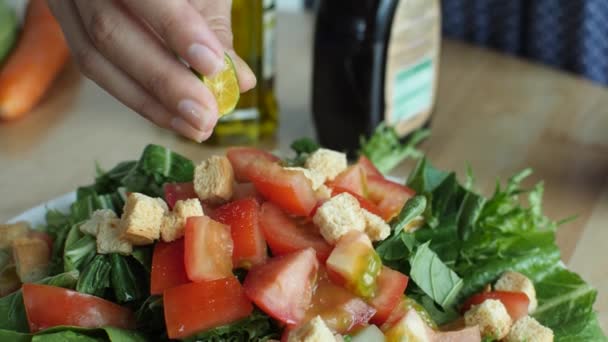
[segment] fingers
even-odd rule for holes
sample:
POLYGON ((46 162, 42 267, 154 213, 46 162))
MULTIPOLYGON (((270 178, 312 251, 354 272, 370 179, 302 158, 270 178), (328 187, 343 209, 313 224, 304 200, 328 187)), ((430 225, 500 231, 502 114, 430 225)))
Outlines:
POLYGON ((218 119, 217 104, 214 97, 207 87, 168 50, 161 43, 151 32, 125 11, 116 1, 108 0, 104 1, 74 0, 89 38, 97 50, 143 88, 151 95, 159 100, 166 108, 179 114, 183 120, 189 123, 196 129, 210 134, 218 119))
POLYGON ((50 0, 49 5, 61 24, 64 33, 76 60, 86 75, 124 104, 160 127, 172 128, 179 133, 198 142, 208 138, 209 134, 195 129, 181 118, 173 116, 165 107, 148 94, 145 90, 122 71, 111 63, 98 52, 92 44, 85 32, 77 10, 72 0, 50 0))
POLYGON ((179 54, 192 67, 203 75, 210 76, 220 72, 224 65, 224 48, 201 15, 185 0, 148 0, 144 1, 138 0, 123 0, 124 5, 131 11, 144 19, 173 51, 179 54))
POLYGON ((256 85, 257 80, 255 75, 246 62, 241 59, 233 50, 227 52, 231 57, 234 63, 237 75, 239 82, 240 92, 242 93, 254 88, 256 85))

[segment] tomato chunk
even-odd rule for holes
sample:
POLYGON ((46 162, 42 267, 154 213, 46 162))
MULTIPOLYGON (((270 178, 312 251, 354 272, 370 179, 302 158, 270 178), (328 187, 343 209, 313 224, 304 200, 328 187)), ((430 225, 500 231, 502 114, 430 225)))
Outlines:
POLYGON ((151 287, 150 292, 154 295, 162 294, 164 290, 180 285, 184 284, 189 282, 184 265, 184 239, 180 239, 169 243, 159 242, 155 245, 152 259, 151 274, 151 287))
POLYGON ((246 198, 226 204, 216 209, 214 213, 214 219, 222 223, 230 226, 231 235, 234 245, 232 260, 234 267, 241 267, 249 269, 252 265, 256 265, 265 262, 267 258, 267 249, 266 244, 259 222, 259 215, 260 207, 257 201, 252 198, 246 198))
POLYGON ((318 315, 323 319, 331 330, 343 334, 347 334, 367 324, 371 317, 375 314, 376 310, 360 298, 356 296, 344 288, 333 283, 329 278, 323 267, 319 272, 319 278, 312 300, 311 304, 306 313, 306 318, 302 321, 305 322, 318 315))
POLYGON ((257 159, 262 159, 271 162, 278 162, 279 158, 266 151, 250 147, 232 147, 227 150, 227 157, 230 161, 235 174, 236 181, 245 182, 248 180, 248 175, 250 171, 249 166, 250 163, 257 159))
POLYGON ((375 204, 363 197, 347 189, 339 187, 332 187, 332 197, 345 192, 350 194, 357 199, 361 208, 365 209, 371 213, 381 217, 384 215, 380 210, 375 204))
POLYGON ((316 227, 312 224, 299 225, 276 206, 267 202, 262 205, 261 212, 260 223, 265 238, 273 254, 277 256, 291 253, 311 247, 316 251, 317 258, 322 262, 326 260, 331 252, 332 248, 323 238, 316 227))
POLYGON ((376 167, 366 156, 362 155, 361 155, 358 160, 356 164, 360 166, 366 176, 369 176, 384 177, 383 175, 376 167))
POLYGON ((223 279, 186 284, 166 290, 163 297, 165 320, 169 339, 182 339, 201 331, 224 325, 249 316, 253 310, 253 306, 246 296, 241 285, 236 278, 231 276, 223 279))
POLYGON ((260 203, 264 202, 262 198, 255 188, 254 184, 250 183, 238 183, 234 185, 233 200, 236 200, 248 198, 252 198, 256 199, 260 203))
POLYGON ((377 286, 376 280, 381 269, 382 265, 380 259, 367 235, 359 231, 351 231, 339 239, 335 247, 327 260, 326 264, 329 274, 332 279, 340 284, 344 284, 345 287, 357 295, 364 298, 370 298, 374 296, 377 286))
POLYGON ((135 320, 131 310, 101 298, 68 289, 46 285, 29 283, 22 286, 24 304, 29 326, 32 333, 55 326, 73 326, 89 328, 95 328, 105 326, 112 326, 132 330, 135 326, 135 320))
POLYGON ((415 195, 414 191, 406 186, 386 179, 384 177, 368 176, 367 179, 367 183, 368 199, 375 203, 382 214, 382 216, 387 222, 399 213, 407 200, 415 195))
POLYGON ((359 165, 351 165, 345 170, 341 173, 332 181, 327 183, 330 188, 339 188, 348 190, 351 193, 353 193, 363 197, 366 195, 365 186, 365 174, 362 167, 359 165))
POLYGON ((170 208, 173 208, 175 204, 178 200, 183 200, 195 198, 199 198, 194 189, 194 186, 192 182, 188 182, 186 183, 165 183, 163 186, 164 194, 164 198, 170 208))
POLYGON ((371 322, 379 326, 385 322, 395 307, 396 307, 404 293, 408 283, 408 277, 400 272, 393 270, 385 266, 383 266, 377 280, 377 290, 375 296, 368 302, 376 309, 376 313, 372 318, 371 322))
POLYGON ((487 299, 493 299, 501 301, 509 314, 514 321, 528 314, 529 299, 526 294, 520 292, 498 291, 492 291, 490 292, 482 292, 472 296, 463 304, 462 311, 464 312, 470 309, 471 306, 480 304, 487 299))
POLYGON ((199 217, 191 217, 187 219, 184 238, 185 250, 185 268, 189 279, 194 282, 203 281, 207 281, 224 278, 232 275, 232 265, 233 243, 230 231, 230 227, 215 221, 205 216, 199 217))
POLYGON ((316 279, 319 266, 314 249, 310 248, 298 252, 270 259, 266 264, 255 266, 250 270, 245 279, 244 286, 247 296, 259 307, 269 315, 286 324, 297 324, 304 318, 306 310, 310 304, 313 292, 313 286, 316 279))

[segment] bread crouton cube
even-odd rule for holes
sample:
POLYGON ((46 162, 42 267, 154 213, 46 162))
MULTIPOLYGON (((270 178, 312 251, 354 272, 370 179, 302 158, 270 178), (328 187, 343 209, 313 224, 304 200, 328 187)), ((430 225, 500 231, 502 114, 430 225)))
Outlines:
POLYGON ((23 282, 34 282, 40 280, 48 275, 51 252, 48 242, 40 238, 35 238, 23 237, 14 240, 12 244, 13 256, 16 268, 16 272, 19 278, 23 282))
POLYGON ((96 241, 97 248, 97 252, 101 254, 120 253, 118 254, 128 255, 132 253, 132 244, 122 237, 121 222, 118 218, 112 218, 104 221, 99 225, 96 241))
POLYGON ((494 286, 495 290, 515 292, 521 292, 527 295, 529 299, 529 303, 528 310, 531 313, 536 309, 537 305, 537 301, 535 289, 533 282, 528 278, 524 275, 518 272, 509 271, 504 273, 503 273, 494 286))
POLYGON ((334 180, 336 176, 347 168, 347 159, 346 154, 332 150, 320 148, 308 157, 305 163, 305 168, 316 171, 324 176, 326 180, 334 180))
POLYGON ((363 214, 365 218, 366 223, 365 232, 372 241, 380 241, 386 239, 390 235, 391 229, 389 225, 385 222, 383 218, 364 209, 362 209, 363 214))
POLYGON ((332 192, 330 188, 323 184, 317 190, 316 188, 315 194, 318 200, 327 200, 331 198, 332 194, 332 192))
POLYGON ((554 338, 554 335, 552 330, 542 325, 532 317, 528 316, 524 316, 516 321, 509 332, 504 341, 507 342, 519 342, 523 341, 530 342, 552 342, 554 338))
POLYGON ((290 170, 295 171, 302 172, 306 178, 310 180, 313 190, 318 190, 325 182, 325 176, 317 171, 316 170, 308 169, 300 167, 285 167, 286 170, 290 170))
POLYGON ((164 216, 161 228, 161 239, 166 242, 171 242, 183 237, 186 221, 188 217, 199 216, 203 216, 204 214, 203 209, 198 199, 188 199, 186 200, 179 200, 176 202, 172 212, 164 216))
POLYGON ((330 330, 325 323, 319 316, 315 316, 314 318, 302 325, 298 328, 290 332, 287 341, 290 342, 335 342, 336 339, 330 330))
POLYGON ((163 218, 168 209, 166 204, 161 198, 153 198, 140 193, 131 193, 128 197, 123 211, 121 232, 122 230, 122 238, 134 245, 144 245, 151 244, 160 237, 160 230, 163 218))
POLYGON ((512 321, 504 305, 498 300, 488 299, 477 305, 473 305, 464 315, 465 322, 466 326, 478 326, 483 337, 491 338, 497 340, 504 338, 508 334, 512 324, 512 321))
POLYGON ((26 236, 30 230, 29 224, 26 222, 18 222, 11 224, 0 224, 0 249, 2 249, 10 246, 13 241, 18 238, 26 236))
POLYGON ((109 220, 118 218, 114 211, 107 209, 101 209, 96 211, 91 215, 90 219, 82 223, 79 228, 82 233, 88 234, 93 236, 97 236, 100 225, 109 220))
POLYGON ((321 234, 327 242, 333 245, 344 235, 351 230, 364 231, 366 226, 365 217, 357 199, 350 194, 346 193, 342 193, 328 200, 319 207, 313 217, 313 221, 319 228, 321 234))
POLYGON ((228 158, 224 156, 213 156, 202 162, 195 168, 194 181, 194 185, 195 191, 201 200, 205 200, 214 203, 222 203, 231 199, 234 189, 233 190, 235 180, 233 168, 228 158))

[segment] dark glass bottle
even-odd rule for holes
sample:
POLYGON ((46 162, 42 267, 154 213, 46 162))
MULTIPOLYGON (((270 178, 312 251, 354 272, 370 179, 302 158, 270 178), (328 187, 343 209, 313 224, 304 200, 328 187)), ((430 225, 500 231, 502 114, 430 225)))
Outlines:
POLYGON ((322 0, 319 6, 316 24, 313 70, 312 110, 319 140, 323 145, 334 149, 352 151, 359 145, 359 136, 371 134, 375 127, 383 122, 395 128, 400 136, 404 137, 427 123, 433 110, 436 95, 440 36, 439 0, 322 0))

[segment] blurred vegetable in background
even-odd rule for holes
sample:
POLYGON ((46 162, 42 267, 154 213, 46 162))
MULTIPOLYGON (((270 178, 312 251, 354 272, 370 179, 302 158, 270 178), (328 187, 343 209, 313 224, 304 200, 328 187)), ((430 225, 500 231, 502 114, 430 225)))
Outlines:
POLYGON ((17 35, 18 31, 18 22, 16 14, 12 7, 8 3, 6 0, 0 0, 0 66, 1 66, 12 49, 16 40, 17 35))
MULTIPOLYGON (((0 120, 12 120, 20 117, 31 110, 43 97, 69 58, 69 51, 60 28, 44 0, 32 0, 29 4, 21 33, 13 50, 8 56, 0 68, 0 120)), ((0 27, 4 26, 4 20, 0 20, 0 27)), ((14 20, 16 26, 18 21, 14 20)), ((0 0, 1 3, 6 0, 0 0)))

